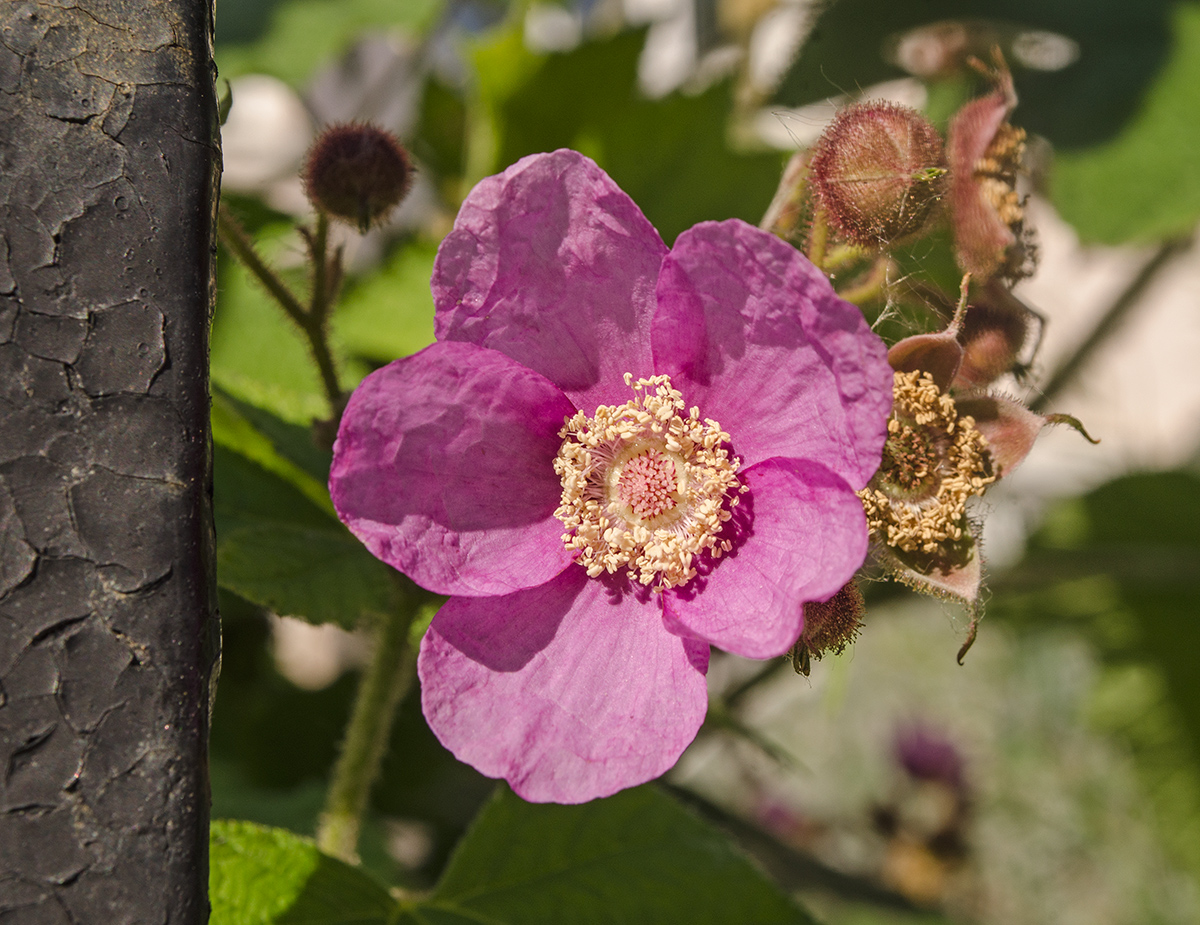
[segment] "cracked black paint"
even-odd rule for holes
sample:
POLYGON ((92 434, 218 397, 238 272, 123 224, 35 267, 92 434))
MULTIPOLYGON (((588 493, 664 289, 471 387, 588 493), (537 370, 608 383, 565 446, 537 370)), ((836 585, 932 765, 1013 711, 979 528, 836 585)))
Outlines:
POLYGON ((208 0, 6 0, 0 4, 0 921, 7 925, 193 925, 207 920, 207 733, 210 675, 217 654, 207 391, 207 336, 212 290, 213 221, 218 154, 211 63, 211 6, 208 0))

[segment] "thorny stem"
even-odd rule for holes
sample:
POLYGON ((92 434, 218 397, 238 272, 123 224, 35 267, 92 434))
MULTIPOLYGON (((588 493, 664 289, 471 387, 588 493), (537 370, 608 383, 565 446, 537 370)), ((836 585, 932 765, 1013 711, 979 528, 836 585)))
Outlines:
POLYGON ((312 266, 310 305, 304 319, 300 324, 308 341, 336 422, 342 411, 342 393, 327 336, 327 321, 334 299, 331 281, 340 277, 340 251, 331 263, 328 254, 328 238, 329 220, 327 214, 318 210, 315 231, 302 230, 308 244, 312 266))
POLYGON ((1066 387, 1097 351, 1119 327, 1163 268, 1177 255, 1188 249, 1192 243, 1191 237, 1165 242, 1136 275, 1102 315, 1090 333, 1051 376, 1039 396, 1029 404, 1032 411, 1041 411, 1066 387))
POLYGON ((357 863, 357 847, 361 826, 371 789, 377 779, 397 708, 414 679, 415 653, 408 640, 413 619, 426 608, 409 606, 406 613, 393 614, 381 620, 378 626, 371 660, 361 680, 341 751, 334 769, 316 834, 316 842, 319 849, 348 863, 357 863))
POLYGON ((323 214, 319 216, 315 235, 306 234, 313 263, 313 289, 307 310, 284 282, 259 256, 250 238, 222 201, 218 214, 218 229, 222 240, 230 250, 250 271, 304 334, 315 362, 335 421, 342 412, 342 394, 335 365, 328 341, 326 323, 340 276, 340 253, 331 263, 327 255, 328 218, 323 214))

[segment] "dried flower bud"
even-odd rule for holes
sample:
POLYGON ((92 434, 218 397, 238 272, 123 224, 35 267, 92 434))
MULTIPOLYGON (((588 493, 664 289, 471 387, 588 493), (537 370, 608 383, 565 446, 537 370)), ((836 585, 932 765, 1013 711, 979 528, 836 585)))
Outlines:
POLYGON ((993 280, 985 286, 972 303, 958 331, 958 340, 962 347, 962 360, 951 384, 952 389, 964 391, 984 389, 1001 376, 1011 372, 1021 373, 1030 361, 1040 336, 1041 318, 999 282, 993 280))
POLYGON ((966 512, 969 500, 982 494, 996 478, 986 439, 970 415, 963 413, 949 394, 941 390, 928 371, 895 372, 894 405, 880 468, 866 488, 860 492, 878 559, 897 579, 924 593, 954 598, 972 606, 977 599, 982 575, 977 549, 976 526, 966 512))
POLYGON ((1031 235, 1024 227, 1024 202, 1015 190, 1016 177, 1025 148, 1025 131, 1009 124, 1007 120, 1017 101, 1011 76, 997 50, 997 67, 989 73, 996 86, 991 94, 966 104, 953 118, 948 131, 950 176, 949 199, 959 266, 982 282, 997 276, 1012 281, 1031 275, 1036 254, 1031 235))
POLYGON ((793 664, 797 672, 808 676, 812 658, 819 659, 828 652, 838 655, 855 639, 862 624, 861 619, 864 613, 863 596, 852 579, 831 598, 824 602, 809 602, 804 604, 804 630, 792 650, 793 664))
POLYGON ((852 105, 839 113, 818 141, 810 168, 810 181, 830 226, 845 240, 867 247, 880 247, 916 234, 925 226, 942 196, 945 184, 946 162, 941 138, 931 123, 913 109, 886 102, 876 101, 852 105))
POLYGON ((1007 475, 1021 463, 1031 450, 1038 435, 1048 425, 1067 424, 1093 444, 1100 442, 1090 435, 1079 420, 1067 414, 1053 414, 1044 416, 1030 410, 1014 399, 999 395, 981 395, 960 399, 958 403, 959 413, 972 416, 978 430, 986 439, 988 452, 999 477, 1007 475))
POLYGON ((302 177, 306 193, 314 205, 331 217, 356 226, 362 233, 384 218, 406 195, 412 183, 413 168, 406 150, 389 132, 369 124, 351 123, 328 127, 319 135, 309 151, 302 177))

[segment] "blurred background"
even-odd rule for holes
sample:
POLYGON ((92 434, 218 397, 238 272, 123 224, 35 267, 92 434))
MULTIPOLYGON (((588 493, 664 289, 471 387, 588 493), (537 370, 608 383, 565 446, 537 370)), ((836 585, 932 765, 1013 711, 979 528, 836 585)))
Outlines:
MULTIPOLYGON (((1200 920, 1200 383, 1200 262, 1191 238, 1200 214, 1200 7, 1189 0, 936 0, 910 4, 870 0, 592 0, 516 3, 443 0, 217 0, 216 59, 229 108, 223 131, 224 196, 276 266, 302 275, 304 246, 294 227, 311 216, 296 172, 317 130, 330 123, 367 119, 392 131, 408 145, 419 170, 413 192, 387 224, 366 234, 339 232, 350 275, 332 329, 347 389, 370 370, 432 342, 429 277, 437 245, 473 183, 530 153, 568 146, 592 156, 642 208, 667 242, 700 219, 761 219, 790 154, 813 143, 840 104, 881 97, 923 109, 940 127, 980 85, 963 61, 999 45, 1011 66, 1020 103, 1010 120, 1031 133, 1022 186, 1039 243, 1040 269, 1015 292, 1045 318, 1042 343, 1029 377, 1006 386, 1023 400, 1077 416, 1101 442, 1092 447, 1067 427, 1045 431, 1025 463, 983 499, 988 599, 978 641, 961 668, 954 660, 967 623, 959 609, 883 583, 867 587, 867 623, 856 645, 797 676, 787 664, 714 659, 710 720, 668 780, 681 797, 727 830, 828 923, 1194 923, 1200 920)), ((319 511, 328 459, 307 434, 324 401, 303 341, 234 259, 222 254, 212 345, 220 585, 225 645, 212 737, 214 813, 311 832, 366 648, 352 626, 266 593, 239 563, 262 551, 254 500, 268 494, 319 511), (285 460, 246 435, 252 432, 292 448, 285 460)), ((444 753, 425 727, 415 695, 402 708, 364 846, 364 863, 416 888, 431 883, 492 784, 444 753)), ((373 567, 331 541, 320 562, 329 614, 346 594, 371 595, 373 567)), ((910 258, 934 279, 947 272, 934 245, 910 258)))

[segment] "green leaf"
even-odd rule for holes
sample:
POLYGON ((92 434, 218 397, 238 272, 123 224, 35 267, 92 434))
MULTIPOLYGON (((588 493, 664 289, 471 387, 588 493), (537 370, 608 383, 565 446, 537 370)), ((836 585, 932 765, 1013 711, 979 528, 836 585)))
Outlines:
POLYGON ((334 514, 327 487, 331 455, 314 444, 310 428, 286 421, 266 410, 242 401, 218 386, 214 386, 211 411, 214 443, 233 451, 292 484, 310 501, 330 515, 334 514))
POLYGON ((421 32, 434 21, 442 6, 441 0, 337 0, 217 0, 217 62, 222 77, 233 77, 247 73, 268 73, 298 86, 317 67, 344 51, 355 37, 369 30, 400 29, 412 32, 421 32))
POLYGON ((393 920, 398 907, 385 888, 366 873, 321 853, 311 841, 283 830, 240 821, 220 820, 213 822, 210 837, 210 893, 212 925, 385 925, 393 920))
POLYGON ((549 925, 621 922, 654 925, 715 923, 809 923, 813 920, 732 847, 726 839, 651 785, 578 806, 526 803, 502 787, 462 841, 431 898, 408 906, 414 920, 429 923, 488 923, 492 925, 549 925))
POLYGON ((235 529, 220 540, 218 552, 218 573, 221 584, 243 597, 278 614, 298 617, 313 623, 336 623, 351 630, 365 614, 388 615, 398 607, 398 594, 388 567, 369 554, 352 535, 277 524, 265 524, 235 529))
POLYGON ((386 264, 377 272, 349 287, 340 302, 331 324, 332 338, 341 351, 378 363, 385 363, 416 352, 434 341, 433 313, 434 309, 430 283, 437 247, 430 242, 416 242, 399 248, 391 254, 386 264))
POLYGON ((1200 5, 1179 3, 1173 18, 1175 42, 1171 57, 1150 87, 1138 112, 1112 140, 1093 148, 1059 152, 1054 162, 1051 191, 1054 204, 1085 241, 1112 243, 1159 240, 1187 234, 1200 219, 1200 53, 1200 5))
POLYGON ((218 445, 214 459, 214 502, 218 541, 217 574, 219 585, 258 605, 282 615, 296 616, 314 623, 332 622, 353 629, 365 614, 391 614, 399 604, 399 589, 394 571, 375 558, 327 510, 317 506, 292 483, 239 454, 218 445))
POLYGON ((214 449, 214 511, 219 541, 225 535, 240 527, 265 522, 277 523, 336 533, 343 529, 333 514, 332 505, 320 506, 306 495, 292 482, 239 452, 219 443, 214 449))
POLYGON ((682 231, 702 220, 738 217, 757 223, 771 200, 783 163, 780 155, 735 153, 727 142, 727 128, 732 107, 732 83, 723 81, 694 96, 677 93, 658 100, 647 100, 637 87, 637 65, 646 33, 634 30, 603 41, 589 42, 570 52, 539 58, 524 50, 511 57, 500 56, 499 49, 511 53, 512 35, 501 34, 498 48, 477 52, 481 94, 495 116, 495 159, 485 172, 502 168, 531 153, 569 146, 594 158, 635 201, 669 244, 682 231), (485 66, 496 57, 509 62, 505 67, 485 66))
MULTIPOLYGON (((303 335, 242 265, 226 253, 220 264, 219 280, 220 291, 213 322, 211 342, 211 375, 215 384, 257 406, 267 408, 288 420, 306 423, 329 413, 318 373, 303 335)), ((289 237, 279 226, 274 226, 257 241, 264 257, 274 264, 274 255, 287 249, 289 237)), ((296 274, 289 274, 288 282, 297 283, 296 274)))

